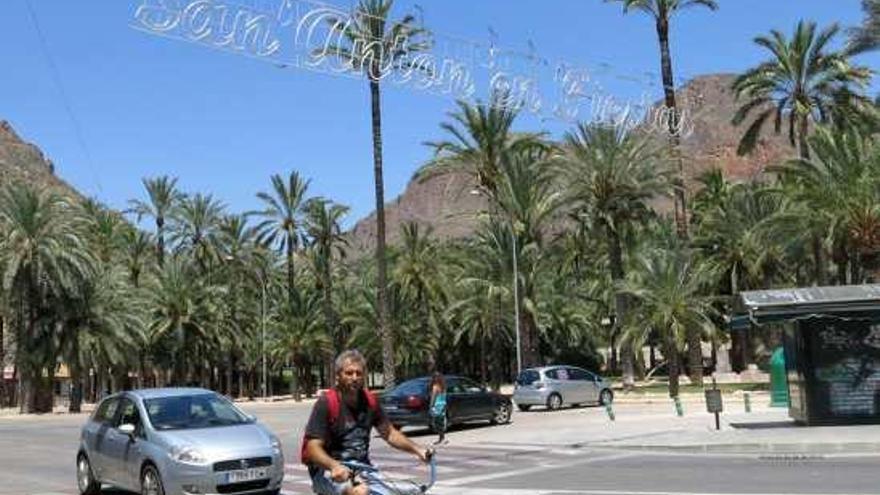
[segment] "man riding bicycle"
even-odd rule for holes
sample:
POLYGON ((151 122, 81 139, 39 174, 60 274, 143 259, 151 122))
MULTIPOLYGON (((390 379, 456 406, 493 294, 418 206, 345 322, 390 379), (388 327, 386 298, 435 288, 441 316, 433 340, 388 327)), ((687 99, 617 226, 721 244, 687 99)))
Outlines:
POLYGON ((316 402, 305 430, 302 451, 303 462, 308 466, 314 493, 321 495, 369 495, 369 486, 353 483, 351 470, 342 463, 349 461, 370 464, 369 453, 370 432, 374 426, 384 440, 395 449, 411 453, 423 462, 428 462, 431 451, 414 443, 390 423, 375 398, 364 386, 364 377, 366 370, 366 360, 358 350, 347 350, 339 355, 335 362, 337 381, 336 387, 331 389, 316 402))

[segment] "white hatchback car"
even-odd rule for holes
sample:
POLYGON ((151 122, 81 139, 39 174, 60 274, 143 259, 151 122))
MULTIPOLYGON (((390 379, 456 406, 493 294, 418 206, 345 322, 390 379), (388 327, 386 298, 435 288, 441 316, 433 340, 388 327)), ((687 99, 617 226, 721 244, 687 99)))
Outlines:
POLYGON ((566 405, 597 404, 605 405, 612 403, 613 395, 611 383, 598 375, 577 367, 561 365, 524 369, 517 377, 513 399, 519 409, 525 412, 535 405, 546 406, 549 410, 554 410, 566 405))

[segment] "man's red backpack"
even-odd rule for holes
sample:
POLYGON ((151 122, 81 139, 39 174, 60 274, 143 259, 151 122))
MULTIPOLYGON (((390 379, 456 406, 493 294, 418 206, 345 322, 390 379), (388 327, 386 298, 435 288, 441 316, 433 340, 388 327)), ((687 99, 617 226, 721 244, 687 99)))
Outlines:
MULTIPOLYGON (((338 392, 335 388, 331 388, 325 391, 325 397, 327 401, 328 422, 331 430, 333 429, 340 415, 341 402, 341 398, 338 392)), ((366 398, 369 409, 375 413, 379 412, 379 403, 375 396, 369 391, 363 388, 363 392, 366 398)), ((304 432, 301 444, 300 455, 302 464, 309 464, 307 452, 307 439, 304 432)))

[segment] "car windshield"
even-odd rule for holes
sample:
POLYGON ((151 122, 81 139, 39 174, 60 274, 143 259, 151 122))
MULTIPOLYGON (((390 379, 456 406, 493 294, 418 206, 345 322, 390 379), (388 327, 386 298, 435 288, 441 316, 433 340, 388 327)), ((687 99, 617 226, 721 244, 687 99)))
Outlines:
POLYGON ((151 423, 156 430, 171 430, 204 428, 237 425, 251 422, 251 419, 226 399, 216 394, 198 394, 200 395, 178 396, 149 399, 145 400, 145 406, 151 423))
POLYGON ((522 370, 515 381, 519 385, 529 385, 539 380, 539 373, 535 370, 522 370))

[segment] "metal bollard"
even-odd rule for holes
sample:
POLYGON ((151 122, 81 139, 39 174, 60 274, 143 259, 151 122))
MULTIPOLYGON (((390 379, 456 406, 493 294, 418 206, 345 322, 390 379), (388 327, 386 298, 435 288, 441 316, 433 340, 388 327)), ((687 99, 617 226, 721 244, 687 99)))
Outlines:
POLYGON ((677 396, 673 398, 676 412, 677 416, 682 417, 684 414, 683 406, 681 401, 679 397, 677 396))
POLYGON ((606 412, 610 420, 611 421, 615 421, 615 414, 612 407, 611 403, 607 403, 605 406, 606 412))
POLYGON ((748 392, 744 392, 743 396, 744 402, 744 408, 746 413, 750 413, 751 411, 751 404, 750 395, 748 392))

